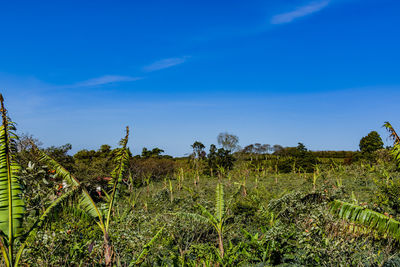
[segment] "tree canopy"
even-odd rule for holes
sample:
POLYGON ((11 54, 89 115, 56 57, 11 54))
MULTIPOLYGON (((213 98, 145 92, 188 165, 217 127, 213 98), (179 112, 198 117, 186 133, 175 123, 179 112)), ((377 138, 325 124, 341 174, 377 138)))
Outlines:
POLYGON ((375 131, 371 131, 368 135, 362 138, 361 139, 359 145, 360 151, 363 153, 371 153, 379 149, 382 149, 384 144, 379 134, 375 131))

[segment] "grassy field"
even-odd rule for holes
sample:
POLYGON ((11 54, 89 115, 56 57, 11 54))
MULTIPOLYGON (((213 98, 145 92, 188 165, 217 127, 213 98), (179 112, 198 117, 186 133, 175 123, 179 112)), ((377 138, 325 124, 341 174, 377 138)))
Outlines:
MULTIPOLYGON (((398 242, 388 236, 344 221, 335 216, 329 209, 329 204, 332 200, 337 199, 359 204, 372 209, 389 211, 388 203, 380 202, 377 198, 378 189, 377 182, 384 179, 383 172, 395 169, 392 165, 368 165, 354 164, 350 166, 328 167, 320 169, 315 180, 313 173, 274 174, 262 172, 251 172, 245 169, 235 169, 220 177, 196 176, 190 173, 179 173, 170 179, 154 181, 135 187, 124 185, 123 190, 116 204, 110 228, 110 235, 115 251, 114 257, 117 265, 126 266, 135 263, 147 266, 207 266, 226 265, 230 266, 311 265, 335 266, 339 265, 380 266, 389 261, 394 264, 397 260, 398 242), (213 215, 216 211, 216 188, 219 183, 223 185, 224 212, 222 233, 224 250, 223 259, 219 250, 217 232, 198 205, 204 206, 213 215), (150 242, 157 232, 159 233, 154 240, 150 242)), ((40 233, 41 237, 27 249, 24 263, 37 266, 50 265, 104 265, 101 234, 94 222, 74 209, 66 209, 58 215, 62 218, 52 222, 40 233)), ((397 184, 400 177, 397 172, 390 172, 390 180, 397 184)), ((398 217, 394 209, 391 215, 398 217)))

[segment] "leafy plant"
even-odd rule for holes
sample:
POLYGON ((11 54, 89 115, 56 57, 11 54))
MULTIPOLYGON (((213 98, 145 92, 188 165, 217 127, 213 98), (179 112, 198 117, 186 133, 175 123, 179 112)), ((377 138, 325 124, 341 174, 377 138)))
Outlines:
POLYGON ((388 130, 390 134, 389 136, 393 141, 394 143, 390 153, 394 158, 396 162, 398 167, 400 167, 400 138, 398 134, 397 134, 395 130, 389 122, 385 122, 383 126, 388 130))
POLYGON ((169 185, 170 199, 171 204, 172 203, 174 199, 173 194, 173 189, 172 184, 170 179, 169 181, 169 185))
POLYGON ((217 232, 218 236, 218 240, 219 250, 221 258, 223 258, 224 254, 223 237, 223 229, 225 217, 225 205, 224 198, 223 185, 220 183, 218 183, 216 189, 215 211, 214 215, 209 212, 205 207, 199 204, 198 205, 202 212, 202 215, 205 220, 212 225, 217 232))
POLYGON ((397 221, 385 215, 358 205, 356 205, 338 200, 336 200, 331 203, 331 211, 336 214, 341 218, 349 221, 357 223, 361 225, 377 231, 382 234, 386 234, 400 241, 400 222, 397 221))
POLYGON ((178 190, 181 190, 182 189, 185 176, 184 175, 184 171, 182 167, 180 167, 178 172, 176 174, 177 179, 178 183, 178 190))
POLYGON ((129 266, 137 265, 141 263, 148 253, 150 248, 160 236, 164 228, 163 226, 150 241, 144 246, 143 247, 142 251, 139 255, 137 259, 131 262, 129 266))
POLYGON ((360 151, 364 154, 372 153, 373 152, 379 149, 383 148, 383 142, 379 134, 375 131, 371 131, 369 134, 361 139, 359 145, 360 151))
MULTIPOLYGON (((82 194, 79 200, 78 206, 75 208, 83 213, 88 215, 94 219, 102 231, 103 233, 104 255, 106 266, 111 266, 113 255, 113 247, 112 247, 109 235, 109 227, 114 203, 119 192, 119 187, 124 175, 129 158, 129 154, 126 147, 127 145, 129 134, 129 129, 127 126, 126 131, 126 136, 120 142, 122 148, 118 150, 115 159, 116 166, 111 174, 113 187, 108 199, 107 207, 103 209, 96 204, 86 189, 82 189, 82 194)), ((40 150, 36 148, 36 150, 40 156, 39 161, 47 164, 53 168, 58 176, 59 176, 69 184, 78 187, 82 187, 81 183, 68 171, 52 158, 40 150)))
POLYGON ((240 192, 243 197, 246 197, 247 196, 246 183, 246 175, 243 175, 243 176, 240 182, 234 182, 234 183, 237 187, 238 192, 240 192))
POLYGON ((70 191, 56 199, 42 214, 30 228, 29 230, 23 229, 23 222, 26 216, 25 212, 26 206, 23 197, 23 187, 20 180, 20 172, 21 168, 15 158, 15 144, 16 136, 13 131, 15 130, 14 124, 10 121, 7 115, 7 110, 5 109, 3 96, 0 94, 2 122, 0 129, 0 248, 6 266, 17 266, 27 245, 35 239, 38 229, 43 226, 55 209, 76 193, 80 189, 75 186, 70 191), (21 245, 16 251, 16 241, 19 240, 21 245))
MULTIPOLYGON (((336 200, 331 203, 331 211, 336 214, 341 218, 349 221, 357 223, 361 225, 377 231, 380 233, 389 235, 398 240, 400 240, 400 222, 393 219, 384 214, 371 210, 361 206, 345 202, 338 200, 336 200)), ((390 136, 394 141, 394 146, 391 153, 399 165, 400 159, 400 141, 399 137, 396 132, 392 126, 389 122, 385 122, 384 127, 390 132, 390 136)), ((390 186, 386 183, 387 186, 380 186, 380 188, 391 189, 393 186, 393 182, 390 186)), ((375 171, 375 167, 368 165, 370 173, 371 172, 375 171)), ((378 142, 380 146, 382 142, 379 137, 380 142, 378 142)), ((376 182, 379 186, 381 184, 376 182)), ((340 186, 343 184, 340 182, 340 186)), ((361 141, 360 146, 361 148, 361 141)))
MULTIPOLYGON (((384 214, 379 213, 375 211, 353 204, 336 200, 331 203, 331 211, 336 214, 341 218, 354 222, 358 223, 362 225, 378 231, 378 232, 389 235, 398 240, 400 240, 400 222, 393 219, 384 214)), ((390 138, 392 138, 394 142, 394 145, 391 153, 394 157, 398 165, 400 161, 400 139, 396 132, 392 126, 389 122, 385 122, 384 126, 390 133, 390 138)))

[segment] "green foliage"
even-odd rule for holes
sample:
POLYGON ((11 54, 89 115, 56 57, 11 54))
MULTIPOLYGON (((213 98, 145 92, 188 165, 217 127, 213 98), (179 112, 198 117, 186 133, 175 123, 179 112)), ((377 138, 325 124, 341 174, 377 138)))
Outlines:
POLYGON ((204 205, 199 204, 197 205, 201 211, 202 215, 197 214, 193 213, 178 213, 178 215, 187 217, 191 218, 196 221, 202 222, 206 222, 213 226, 216 231, 218 235, 219 254, 222 259, 224 256, 223 233, 223 229, 225 217, 225 207, 224 196, 223 185, 220 183, 218 183, 215 190, 215 213, 214 215, 203 206, 204 205))
POLYGON ((374 179, 377 189, 375 193, 373 198, 375 202, 380 209, 391 213, 396 216, 400 215, 400 199, 399 195, 400 189, 400 179, 391 177, 388 172, 383 173, 382 177, 376 178, 374 179))
POLYGON ((392 126, 389 122, 385 122, 384 127, 388 130, 390 134, 390 138, 392 139, 394 143, 392 148, 390 152, 394 159, 397 164, 398 168, 400 168, 400 138, 393 127, 392 126))
POLYGON ((225 170, 229 170, 233 168, 234 163, 235 159, 233 155, 230 152, 230 151, 223 148, 217 149, 215 145, 213 143, 210 147, 210 148, 209 152, 207 156, 207 161, 210 175, 211 174, 212 175, 216 173, 218 169, 222 167, 225 170))
POLYGON ((148 177, 155 181, 159 181, 166 177, 172 177, 176 171, 177 166, 179 166, 175 160, 166 158, 149 158, 145 159, 141 158, 134 158, 131 162, 130 169, 133 174, 134 178, 134 183, 138 186, 144 184, 144 180, 148 177))
POLYGON ((73 171, 74 167, 74 160, 72 156, 68 155, 68 152, 72 149, 72 145, 68 143, 66 144, 58 147, 54 146, 49 147, 45 149, 44 150, 46 154, 47 154, 65 167, 68 171, 73 171))
POLYGON ((362 138, 361 139, 359 145, 360 151, 364 154, 369 154, 379 149, 383 148, 383 142, 379 134, 375 131, 371 131, 368 135, 362 138))
POLYGON ((336 214, 341 218, 349 221, 358 223, 359 224, 375 230, 382 234, 386 234, 400 241, 400 222, 397 221, 385 215, 363 207, 349 203, 343 202, 344 201, 334 200, 331 205, 331 211, 336 214))
POLYGON ((164 229, 164 227, 162 227, 156 234, 143 248, 142 252, 141 252, 136 260, 131 262, 132 263, 128 266, 132 266, 135 264, 140 264, 147 255, 149 251, 149 249, 156 241, 160 236, 162 232, 164 229))
POLYGON ((252 155, 260 155, 265 154, 271 151, 272 150, 271 145, 267 144, 254 143, 256 144, 251 144, 243 148, 241 152, 244 153, 252 155))
MULTIPOLYGON (((93 150, 81 150, 74 154, 73 158, 74 162, 74 167, 71 173, 79 177, 81 183, 85 184, 89 191, 93 191, 96 186, 101 186, 103 187, 107 185, 107 180, 103 179, 109 176, 111 172, 114 167, 113 160, 114 156, 118 149, 111 150, 110 146, 106 145, 102 145, 97 151, 93 150)), ((64 166, 60 161, 59 163, 64 166)))
MULTIPOLYGON (((140 193, 147 189, 133 187, 129 192, 121 188, 120 194, 121 200, 115 203, 113 218, 110 222, 110 239, 114 248, 115 262, 124 266, 135 262, 140 258, 140 264, 147 266, 157 265, 190 266, 203 264, 233 266, 254 266, 287 265, 294 266, 382 264, 395 254, 398 246, 383 235, 378 235, 359 226, 356 230, 353 225, 340 221, 328 211, 329 203, 336 198, 346 199, 355 198, 362 204, 376 190, 374 182, 365 184, 365 180, 381 175, 380 167, 376 166, 374 171, 367 165, 361 166, 329 167, 320 166, 320 176, 314 193, 310 181, 311 173, 306 179, 303 173, 277 174, 278 184, 269 173, 249 173, 246 184, 248 192, 246 198, 236 193, 235 182, 239 182, 246 170, 233 170, 230 179, 222 176, 220 181, 204 176, 195 188, 189 179, 178 180, 170 179, 171 186, 174 190, 174 199, 170 199, 168 179, 166 184, 162 181, 154 181, 146 194, 140 193), (223 210, 223 239, 224 258, 216 244, 219 239, 218 233, 212 222, 218 222, 218 210, 223 210), (340 189, 334 189, 337 177, 342 177, 344 186, 340 189), (151 246, 146 246, 164 225, 164 229, 151 246), (134 210, 128 199, 131 193, 135 203, 134 210), (176 190, 179 181, 183 190, 176 190), (139 257, 144 250, 146 257, 139 257), (218 185, 223 184, 223 193, 218 185), (223 199, 223 208, 218 202, 223 199), (349 190, 348 194, 341 189, 349 190)), ((36 257, 41 264, 54 265, 83 264, 92 263, 96 265, 104 264, 101 234, 86 219, 70 215, 67 210, 60 216, 66 223, 52 224, 52 229, 59 229, 56 236, 52 236, 49 228, 44 232, 38 232, 39 236, 45 233, 48 237, 46 243, 41 243, 54 253, 54 257, 47 257, 45 251, 28 246, 29 255, 36 257), (70 235, 64 233, 72 228, 70 235), (64 250, 54 248, 61 245, 64 250), (93 248, 89 254, 89 247, 93 248)), ((183 169, 185 175, 187 170, 183 169)))
MULTIPOLYGON (((36 150, 39 155, 39 161, 48 165, 53 168, 58 177, 67 182, 70 186, 80 187, 82 186, 80 182, 68 171, 56 161, 41 150, 36 150)), ((104 229, 103 222, 103 217, 101 212, 96 206, 94 201, 86 189, 82 189, 82 193, 79 202, 79 208, 84 212, 88 214, 95 219, 98 224, 104 229)))
POLYGON ((9 124, 3 112, 3 123, 0 129, 0 197, 0 230, 7 238, 5 241, 10 244, 14 242, 14 237, 20 235, 22 228, 22 223, 24 216, 25 208, 25 204, 22 198, 22 186, 20 182, 19 174, 21 168, 15 160, 15 156, 12 152, 13 148, 13 138, 15 138, 12 132, 9 132, 15 129, 12 124, 9 124))
POLYGON ((4 100, 1 94, 0 95, 2 122, 0 129, 0 248, 3 255, 3 259, 6 266, 17 266, 20 261, 26 245, 32 243, 37 237, 37 232, 48 220, 53 214, 56 209, 78 191, 79 187, 74 187, 69 191, 53 201, 49 206, 45 208, 41 215, 28 230, 24 228, 24 220, 26 217, 26 205, 23 196, 24 190, 23 185, 20 180, 21 167, 16 161, 16 144, 15 140, 17 137, 13 132, 15 128, 8 118, 6 110, 4 106, 4 100), (20 244, 17 252, 15 248, 18 243, 20 244))
MULTIPOLYGON (((100 208, 95 202, 86 189, 82 189, 82 193, 79 199, 77 209, 93 218, 102 231, 104 236, 104 251, 105 263, 109 266, 112 262, 113 252, 109 237, 109 224, 110 222, 112 209, 119 190, 119 185, 122 181, 125 170, 129 160, 129 153, 126 147, 128 141, 129 129, 127 126, 126 131, 126 136, 120 142, 122 148, 117 151, 115 160, 116 166, 112 173, 112 181, 113 186, 108 202, 107 208, 100 208)), ((37 150, 40 156, 40 161, 46 163, 55 169, 56 174, 72 186, 82 187, 81 183, 69 172, 62 166, 52 158, 42 151, 37 150)))
POLYGON ((145 146, 142 151, 141 157, 146 159, 149 158, 160 158, 164 157, 168 158, 171 156, 161 156, 161 154, 165 152, 164 150, 156 147, 151 150, 148 150, 145 146))
POLYGON ((275 154, 279 157, 272 159, 272 160, 277 167, 279 171, 284 173, 297 172, 297 171, 301 172, 305 172, 309 173, 314 172, 315 166, 320 162, 312 152, 307 150, 307 148, 301 143, 296 147, 289 147, 281 149, 280 151, 275 154))
MULTIPOLYGON (((127 147, 128 133, 120 142, 121 147, 114 149, 104 144, 97 150, 81 150, 72 157, 67 154, 69 146, 40 150, 36 148, 37 141, 30 137, 17 143, 17 154, 14 150, 12 127, 5 127, 0 134, 0 183, 0 196, 4 204, 0 209, 0 241, 4 265, 49 266, 112 266, 257 266, 392 266, 399 262, 400 177, 393 162, 387 160, 387 149, 375 151, 373 155, 380 153, 379 160, 368 163, 362 161, 349 165, 343 164, 345 158, 355 158, 355 152, 309 151, 301 142, 297 147, 285 148, 275 145, 273 154, 267 154, 271 146, 256 144, 250 145, 240 152, 231 153, 226 144, 220 150, 213 144, 206 159, 203 144, 196 142, 192 145, 194 154, 191 158, 169 158, 160 155, 161 149, 145 150, 142 156, 132 157, 127 147), (18 193, 11 193, 18 208, 13 210, 17 216, 9 216, 9 186, 18 193), (39 160, 32 158, 34 153, 39 154, 39 160), (103 187, 98 191, 92 190, 99 185, 103 187), (18 250, 10 249, 11 242, 18 250)), ((398 160, 397 147, 399 140, 391 124, 385 124, 394 140, 393 156, 398 160)))
POLYGON ((193 152, 192 157, 196 159, 200 159, 205 157, 206 154, 204 150, 205 146, 201 142, 197 141, 195 141, 191 146, 193 150, 193 152))
POLYGON ((129 161, 129 154, 127 148, 126 148, 128 140, 129 134, 129 129, 130 128, 126 127, 126 136, 120 142, 121 147, 117 152, 114 159, 116 166, 111 174, 112 179, 111 182, 113 184, 113 188, 110 195, 109 203, 107 212, 106 223, 105 228, 106 226, 106 232, 110 231, 109 230, 109 225, 111 217, 111 213, 113 208, 114 203, 119 194, 121 184, 127 169, 129 161))

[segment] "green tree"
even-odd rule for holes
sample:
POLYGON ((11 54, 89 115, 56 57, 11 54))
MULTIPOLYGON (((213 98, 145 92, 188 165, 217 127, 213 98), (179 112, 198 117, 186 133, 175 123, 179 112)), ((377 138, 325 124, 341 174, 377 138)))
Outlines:
POLYGON ((216 169, 222 168, 225 170, 229 170, 233 168, 233 165, 235 160, 234 156, 230 153, 230 151, 223 148, 217 149, 217 148, 213 143, 212 145, 211 143, 209 152, 207 157, 207 161, 211 175, 213 175, 213 171, 218 170, 216 169))
POLYGON ((156 147, 151 150, 148 150, 145 146, 142 150, 141 158, 150 158, 154 157, 157 158, 161 157, 161 154, 165 152, 164 150, 156 147))
POLYGON ((213 176, 213 172, 217 169, 217 147, 213 144, 211 144, 210 147, 209 152, 207 156, 207 161, 209 169, 210 175, 213 176))
POLYGON ((273 144, 272 151, 275 153, 273 154, 277 153, 283 149, 284 148, 280 145, 276 144, 274 146, 273 144))
POLYGON ((191 146, 193 150, 193 154, 192 154, 195 159, 199 159, 204 158, 206 153, 205 152, 204 150, 205 146, 201 142, 197 141, 195 141, 191 146))
POLYGON ((109 153, 111 150, 111 146, 106 144, 102 144, 99 150, 99 151, 103 153, 109 153))
POLYGON ((304 144, 300 142, 299 141, 297 148, 296 146, 297 151, 301 154, 306 152, 308 151, 304 144))
POLYGON ((382 149, 384 144, 379 134, 375 131, 371 131, 369 134, 361 139, 359 145, 360 151, 364 154, 369 154, 379 149, 382 149))
POLYGON ((91 192, 98 186, 106 187, 108 182, 104 177, 109 177, 111 172, 114 167, 113 163, 113 159, 118 150, 118 149, 111 150, 111 147, 108 145, 103 145, 97 150, 81 150, 74 154, 73 158, 74 160, 74 166, 72 174, 78 176, 81 183, 85 184, 86 188, 91 192))
POLYGON ((56 146, 52 146, 45 149, 44 149, 46 154, 47 154, 62 164, 67 170, 72 171, 73 171, 74 165, 74 160, 72 156, 67 153, 72 149, 72 145, 68 143, 66 144, 58 147, 56 146))
POLYGON ((196 174, 195 174, 197 182, 199 182, 200 178, 200 173, 202 169, 202 159, 205 158, 206 154, 204 150, 205 146, 201 142, 197 141, 191 145, 193 152, 190 158, 191 158, 196 174))

